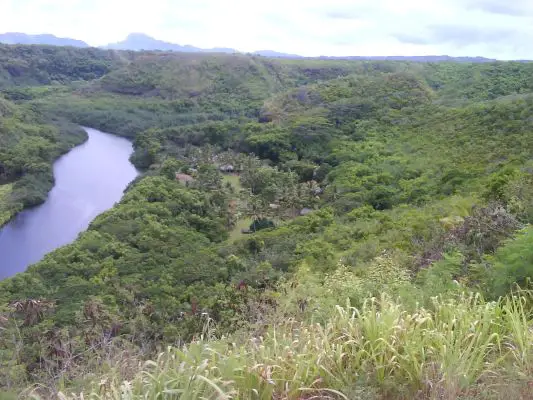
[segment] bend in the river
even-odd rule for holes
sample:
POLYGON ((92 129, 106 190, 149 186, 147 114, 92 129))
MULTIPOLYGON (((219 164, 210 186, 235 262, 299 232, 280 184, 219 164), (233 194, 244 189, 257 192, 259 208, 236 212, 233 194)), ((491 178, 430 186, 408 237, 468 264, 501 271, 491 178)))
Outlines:
POLYGON ((137 175, 137 171, 129 161, 129 157, 133 151, 131 142, 126 139, 90 128, 85 128, 89 137, 87 141, 60 158, 54 164, 55 186, 50 192, 46 202, 39 206, 21 212, 13 220, 0 230, 0 280, 25 270, 28 266, 41 260, 44 255, 53 250, 74 241, 80 232, 84 231, 97 215, 110 208, 121 198, 126 187, 137 175))

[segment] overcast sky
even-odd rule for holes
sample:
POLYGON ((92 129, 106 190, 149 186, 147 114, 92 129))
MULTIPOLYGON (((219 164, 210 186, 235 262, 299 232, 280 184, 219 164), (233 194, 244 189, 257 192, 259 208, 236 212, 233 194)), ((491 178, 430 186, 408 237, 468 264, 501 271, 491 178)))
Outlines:
POLYGON ((502 59, 533 59, 533 0, 264 0, 260 1, 252 0, 0 0, 0 30, 33 33, 47 33, 79 39, 96 46, 122 40, 130 32, 143 32, 162 40, 201 47, 231 47, 243 51, 270 49, 309 56, 328 55, 463 55, 492 57, 502 59))

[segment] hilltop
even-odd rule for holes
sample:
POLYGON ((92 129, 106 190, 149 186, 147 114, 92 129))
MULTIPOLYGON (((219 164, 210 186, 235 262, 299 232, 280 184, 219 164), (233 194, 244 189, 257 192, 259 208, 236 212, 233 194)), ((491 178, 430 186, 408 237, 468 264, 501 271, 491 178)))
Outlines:
POLYGON ((0 168, 18 166, 0 185, 0 202, 20 182, 46 169, 64 148, 64 138, 78 138, 61 127, 82 124, 132 138, 135 150, 132 160, 144 173, 128 189, 120 203, 95 219, 74 243, 54 251, 25 272, 0 283, 0 385, 13 396, 26 395, 107 398, 179 398, 298 399, 312 397, 342 399, 473 399, 530 398, 532 359, 531 304, 533 193, 532 156, 533 64, 516 62, 429 62, 269 58, 255 55, 59 48, 36 46, 0 46, 1 132, 0 168))

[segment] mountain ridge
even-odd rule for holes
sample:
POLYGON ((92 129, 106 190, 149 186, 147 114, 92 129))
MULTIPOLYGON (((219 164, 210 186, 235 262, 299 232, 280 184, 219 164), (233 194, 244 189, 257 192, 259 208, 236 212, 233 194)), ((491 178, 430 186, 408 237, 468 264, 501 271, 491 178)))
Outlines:
POLYGON ((181 45, 156 39, 143 33, 130 33, 124 40, 117 42, 108 44, 102 47, 107 49, 126 50, 132 50, 136 51, 143 50, 178 51, 185 52, 213 52, 234 53, 239 51, 231 48, 218 47, 209 49, 204 49, 190 45, 181 45))
POLYGON ((0 35, 0 43, 11 44, 35 44, 50 45, 61 46, 84 47, 91 47, 85 42, 77 39, 58 37, 54 35, 45 33, 46 34, 38 34, 32 35, 19 32, 7 32, 0 35))
MULTIPOLYGON (((457 57, 446 55, 400 56, 324 56, 326 55, 308 57, 296 54, 265 49, 247 53, 253 55, 274 58, 303 59, 301 58, 333 60, 356 60, 389 61, 434 62, 486 63, 498 61, 497 59, 477 56, 461 56, 457 57)), ((230 47, 216 47, 206 49, 187 44, 182 45, 157 39, 144 33, 135 32, 130 34, 123 40, 98 47, 105 49, 141 51, 165 51, 199 53, 246 53, 230 47)), ((83 41, 70 38, 64 38, 49 34, 39 34, 33 35, 17 32, 7 32, 0 35, 0 43, 11 44, 33 44, 80 47, 93 47, 83 41)), ((531 60, 512 60, 519 62, 528 62, 531 60)))

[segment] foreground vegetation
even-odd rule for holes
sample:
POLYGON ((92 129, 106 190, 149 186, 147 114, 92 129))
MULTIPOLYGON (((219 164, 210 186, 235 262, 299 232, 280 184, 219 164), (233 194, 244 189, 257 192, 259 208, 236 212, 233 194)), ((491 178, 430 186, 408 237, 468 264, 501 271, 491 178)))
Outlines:
POLYGON ((34 164, 49 175, 51 160, 81 138, 64 121, 98 128, 133 138, 135 151, 131 161, 146 172, 131 185, 120 204, 98 217, 77 241, 50 254, 27 271, 0 283, 0 383, 8 392, 45 397, 61 396, 105 398, 377 398, 529 398, 532 349, 530 278, 533 272, 533 208, 532 63, 477 64, 279 60, 237 55, 139 53, 15 46, 2 46, 3 67, 4 141, 0 161, 7 185, 0 185, 0 215, 10 215, 30 203, 9 203, 20 185, 35 176, 34 164), (8 67, 15 59, 22 67, 14 72, 8 67), (45 67, 35 72, 36 56, 45 67))
POLYGON ((244 344, 230 343, 226 341, 208 340, 208 336, 193 342, 181 349, 169 349, 161 353, 156 360, 145 362, 142 371, 130 379, 122 380, 117 370, 111 374, 90 394, 89 398, 124 399, 147 398, 220 399, 239 398, 262 399, 285 398, 368 399, 387 397, 399 398, 470 399, 527 398, 531 394, 532 340, 530 315, 525 309, 528 293, 487 304, 474 295, 465 295, 452 299, 435 298, 429 309, 417 308, 411 311, 384 295, 380 298, 368 298, 360 308, 339 307, 331 311, 332 317, 324 324, 303 323, 292 320, 279 323, 263 337, 256 337, 244 344))

